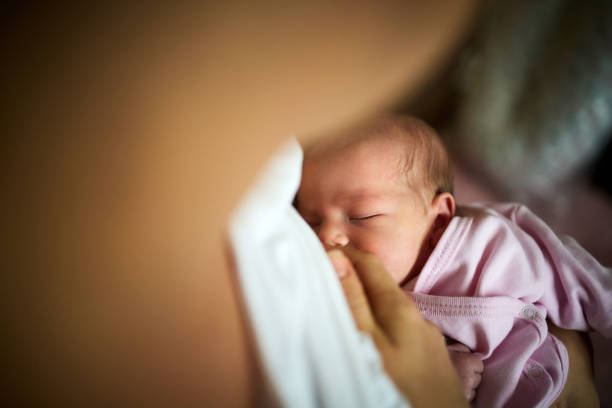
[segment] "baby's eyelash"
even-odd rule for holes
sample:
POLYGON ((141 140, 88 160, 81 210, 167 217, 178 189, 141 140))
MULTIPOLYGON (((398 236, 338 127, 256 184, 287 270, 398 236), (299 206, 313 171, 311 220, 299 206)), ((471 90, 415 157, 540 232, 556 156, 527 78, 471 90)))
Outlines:
POLYGON ((349 217, 349 220, 354 221, 361 221, 369 219, 371 219, 380 215, 381 214, 371 214, 373 215, 363 216, 353 217, 349 217))

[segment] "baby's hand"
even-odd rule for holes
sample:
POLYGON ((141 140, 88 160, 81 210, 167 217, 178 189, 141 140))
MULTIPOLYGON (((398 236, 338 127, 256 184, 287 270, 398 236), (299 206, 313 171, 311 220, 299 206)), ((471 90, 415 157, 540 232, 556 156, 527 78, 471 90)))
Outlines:
POLYGON ((472 353, 468 347, 460 343, 454 343, 447 346, 447 349, 454 367, 460 378, 462 383, 465 396, 470 401, 474 398, 477 388, 481 381, 481 377, 484 367, 481 356, 476 353, 472 353))

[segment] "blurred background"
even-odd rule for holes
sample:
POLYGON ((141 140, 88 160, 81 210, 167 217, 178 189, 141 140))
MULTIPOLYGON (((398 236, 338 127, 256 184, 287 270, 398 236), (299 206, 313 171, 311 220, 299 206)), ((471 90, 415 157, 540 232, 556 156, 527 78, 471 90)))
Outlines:
MULTIPOLYGON (((455 189, 458 202, 481 201, 518 201, 526 204, 558 233, 572 236, 604 265, 612 266, 612 38, 612 2, 592 0, 584 1, 556 0, 495 0, 481 4, 469 34, 457 50, 420 90, 417 96, 398 104, 396 110, 421 117, 437 129, 449 147, 455 166, 455 189)), ((596 376, 603 406, 612 406, 612 393, 608 385, 612 377, 612 347, 598 336, 592 336, 596 352, 596 376)))

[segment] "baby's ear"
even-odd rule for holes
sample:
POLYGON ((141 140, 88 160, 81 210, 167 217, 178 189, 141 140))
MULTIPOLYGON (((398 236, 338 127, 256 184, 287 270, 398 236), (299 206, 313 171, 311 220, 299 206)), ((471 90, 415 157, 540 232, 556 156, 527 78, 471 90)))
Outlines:
POLYGON ((454 197, 448 192, 437 194, 434 198, 431 205, 435 215, 441 215, 444 217, 448 218, 448 222, 450 222, 450 219, 454 216, 456 207, 454 197))
POLYGON ((434 218, 431 236, 431 245, 435 246, 453 217, 455 213, 455 200, 451 193, 444 192, 446 193, 441 193, 435 196, 432 202, 431 207, 434 218))

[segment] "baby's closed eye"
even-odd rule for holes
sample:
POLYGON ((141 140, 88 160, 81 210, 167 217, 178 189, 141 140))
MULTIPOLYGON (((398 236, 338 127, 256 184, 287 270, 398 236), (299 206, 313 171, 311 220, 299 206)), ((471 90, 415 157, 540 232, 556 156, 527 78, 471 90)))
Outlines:
POLYGON ((374 220, 375 219, 382 216, 384 214, 375 213, 373 214, 363 214, 350 216, 348 217, 350 222, 352 223, 359 224, 374 220))

